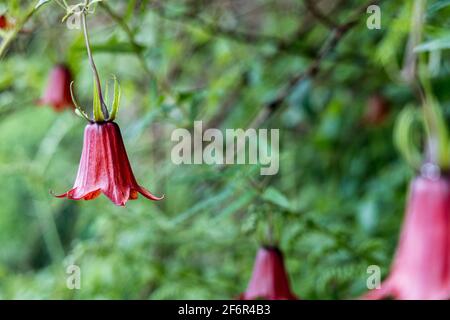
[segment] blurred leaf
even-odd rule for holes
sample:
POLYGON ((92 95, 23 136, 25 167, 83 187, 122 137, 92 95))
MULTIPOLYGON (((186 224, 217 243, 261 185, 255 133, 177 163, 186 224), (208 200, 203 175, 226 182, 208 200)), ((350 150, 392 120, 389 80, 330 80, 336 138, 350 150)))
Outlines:
POLYGON ((264 200, 265 200, 280 207, 280 208, 289 209, 290 207, 290 202, 287 197, 274 187, 268 187, 264 192, 262 196, 264 200))
POLYGON ((449 6, 450 4, 450 0, 436 0, 438 1, 431 2, 429 6, 428 7, 428 11, 427 9, 428 14, 433 14, 444 8, 449 6))
POLYGON ((36 4, 35 9, 37 9, 41 7, 41 6, 51 1, 52 0, 41 0, 36 4))
POLYGON ((414 51, 417 52, 424 52, 448 49, 450 48, 450 35, 444 37, 436 39, 431 40, 427 42, 421 44, 416 47, 415 47, 414 51))
MULTIPOLYGON (((90 45, 93 52, 115 53, 119 54, 120 53, 132 53, 141 52, 146 48, 143 46, 138 44, 136 45, 131 44, 128 42, 121 41, 117 39, 118 38, 113 36, 107 41, 102 43, 94 42, 90 45)), ((74 50, 83 52, 86 50, 83 43, 77 42, 79 43, 74 44, 74 50)))

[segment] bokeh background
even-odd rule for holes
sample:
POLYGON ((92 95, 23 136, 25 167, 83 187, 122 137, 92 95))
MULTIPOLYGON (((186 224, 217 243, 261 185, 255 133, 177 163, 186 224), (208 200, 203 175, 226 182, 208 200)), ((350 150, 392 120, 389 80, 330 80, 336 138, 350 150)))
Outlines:
MULTIPOLYGON (((417 98, 404 76, 409 54, 408 43, 421 21, 414 22, 414 1, 381 1, 381 30, 366 28, 368 2, 345 0, 212 0, 122 1, 106 0, 88 18, 95 61, 104 82, 116 74, 123 91, 118 121, 137 180, 156 195, 165 194, 165 200, 153 203, 142 197, 118 208, 103 196, 88 202, 54 198, 49 191, 65 192, 73 185, 80 157, 85 121, 69 110, 57 114, 51 107, 35 105, 45 88, 49 72, 57 62, 66 62, 74 73, 76 93, 82 107, 92 107, 92 79, 80 30, 68 28, 61 20, 66 12, 52 0, 32 15, 0 61, 0 298, 5 299, 230 299, 246 289, 258 245, 269 241, 269 230, 284 253, 294 293, 305 299, 338 299, 356 297, 366 291, 367 265, 378 264, 384 277, 388 272, 401 224, 408 182, 414 174, 396 150, 392 136, 396 116, 406 104, 418 105, 417 98), (194 120, 202 120, 205 126, 222 129, 255 127, 280 129, 280 172, 274 176, 260 176, 258 166, 173 165, 170 156, 172 147, 171 132, 178 127, 192 130, 194 120), (66 267, 73 263, 81 267, 81 290, 68 290, 66 267)), ((427 1, 422 41, 436 94, 444 108, 448 105, 449 70, 448 63, 450 1, 427 1)), ((0 2, 0 11, 18 21, 26 15, 33 1, 8 0, 0 2)))

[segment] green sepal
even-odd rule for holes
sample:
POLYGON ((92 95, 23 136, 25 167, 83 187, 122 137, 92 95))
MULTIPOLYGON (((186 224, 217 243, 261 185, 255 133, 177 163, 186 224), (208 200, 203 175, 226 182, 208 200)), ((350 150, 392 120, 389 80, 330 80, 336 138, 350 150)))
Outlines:
MULTIPOLYGON (((413 125, 420 120, 421 116, 420 111, 411 106, 407 106, 399 115, 395 124, 394 131, 394 142, 397 147, 402 155, 405 159, 408 164, 416 170, 419 170, 421 166, 423 161, 421 152, 420 147, 415 144, 413 130, 413 125)), ((423 126, 423 121, 420 121, 422 124, 423 126)))
POLYGON ((111 121, 113 121, 115 118, 117 114, 119 107, 120 100, 121 94, 121 90, 120 86, 116 77, 114 75, 114 95, 111 109, 111 113, 109 119, 111 121))
POLYGON ((70 92, 72 100, 73 103, 76 109, 75 108, 75 112, 78 116, 82 117, 88 121, 92 121, 91 120, 89 117, 78 104, 76 100, 74 95, 73 88, 74 81, 73 80, 70 84, 70 92))
POLYGON ((105 91, 103 96, 104 102, 106 105, 107 107, 109 104, 109 84, 110 83, 106 82, 105 87, 105 91))
POLYGON ((105 120, 104 115, 102 111, 102 104, 99 93, 97 89, 96 83, 94 78, 93 100, 93 109, 94 121, 97 122, 104 122, 105 120))
POLYGON ((422 63, 419 67, 419 74, 423 91, 422 97, 423 111, 423 118, 427 136, 426 144, 429 161, 438 166, 443 170, 448 170, 450 167, 450 148, 448 132, 445 119, 438 101, 434 96, 427 67, 422 63))
POLYGON ((428 104, 424 109, 425 122, 427 129, 429 139, 437 139, 437 144, 436 157, 437 155, 436 164, 442 169, 448 169, 450 166, 450 149, 448 133, 445 121, 440 107, 437 101, 429 94, 424 103, 428 104))

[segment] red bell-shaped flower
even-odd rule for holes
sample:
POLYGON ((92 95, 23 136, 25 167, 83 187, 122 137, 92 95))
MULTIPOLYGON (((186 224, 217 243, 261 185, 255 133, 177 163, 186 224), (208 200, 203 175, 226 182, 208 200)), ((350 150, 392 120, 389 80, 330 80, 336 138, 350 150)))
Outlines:
POLYGON ((0 29, 7 29, 9 27, 9 23, 6 16, 4 15, 0 15, 0 29))
POLYGON ((291 292, 287 273, 286 272, 282 253, 277 247, 261 247, 258 251, 251 279, 245 292, 240 295, 240 299, 247 300, 261 299, 266 300, 295 300, 298 298, 291 292))
POLYGON ((125 148, 119 127, 115 122, 105 122, 101 123, 91 123, 86 126, 84 134, 84 144, 77 176, 74 186, 71 190, 56 197, 65 197, 75 200, 91 200, 103 193, 114 203, 120 206, 124 206, 127 201, 137 199, 139 193, 151 200, 161 200, 162 198, 155 196, 143 187, 139 186, 135 178, 130 165, 125 148))
POLYGON ((365 113, 363 117, 363 121, 367 124, 377 126, 375 125, 380 125, 385 121, 389 114, 389 103, 385 97, 379 94, 375 94, 369 98, 368 103, 367 101, 366 109, 365 113))
POLYGON ((49 76, 48 83, 43 97, 37 102, 41 105, 51 105, 55 111, 61 111, 67 108, 73 108, 74 106, 71 95, 70 85, 71 87, 72 78, 70 70, 63 64, 59 64, 53 68, 49 76))
POLYGON ((380 289, 375 289, 368 293, 364 298, 371 299, 393 298, 409 300, 442 299, 450 299, 450 183, 448 177, 430 178, 420 176, 412 181, 405 219, 399 243, 389 277, 383 282, 380 289))

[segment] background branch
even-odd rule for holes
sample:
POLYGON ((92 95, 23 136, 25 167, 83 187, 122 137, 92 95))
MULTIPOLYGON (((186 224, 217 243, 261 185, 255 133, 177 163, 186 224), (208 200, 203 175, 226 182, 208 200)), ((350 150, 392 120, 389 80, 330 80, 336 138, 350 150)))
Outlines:
POLYGON ((306 69, 294 75, 288 80, 286 85, 280 90, 276 97, 264 105, 260 113, 256 117, 250 126, 251 127, 258 127, 261 125, 277 111, 288 97, 299 82, 307 78, 314 77, 319 72, 322 61, 326 58, 329 53, 333 51, 343 37, 360 21, 361 17, 365 17, 364 13, 367 7, 374 4, 376 4, 380 1, 375 0, 371 0, 357 10, 349 21, 334 28, 328 39, 326 40, 314 59, 306 69))

